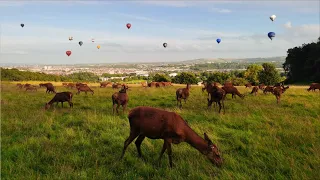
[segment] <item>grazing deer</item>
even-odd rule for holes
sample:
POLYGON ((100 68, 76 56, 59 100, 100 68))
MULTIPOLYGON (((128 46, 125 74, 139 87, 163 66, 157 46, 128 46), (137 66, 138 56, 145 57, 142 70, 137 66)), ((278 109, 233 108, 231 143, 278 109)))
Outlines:
POLYGON ((118 92, 117 92, 112 95, 113 109, 113 114, 115 114, 115 109, 118 115, 119 114, 118 110, 120 106, 121 105, 123 109, 123 113, 124 113, 127 106, 129 100, 128 96, 126 92, 128 88, 129 87, 123 84, 122 87, 122 89, 118 92))
POLYGON ((189 127, 189 125, 185 122, 181 116, 174 112, 170 112, 163 110, 151 107, 136 107, 130 111, 128 117, 130 125, 130 135, 124 143, 124 147, 122 152, 121 159, 122 159, 124 155, 127 148, 132 141, 137 138, 135 142, 139 157, 142 158, 141 147, 143 140, 147 137, 151 139, 163 139, 164 143, 159 157, 158 162, 160 162, 161 158, 166 150, 168 150, 169 162, 171 168, 173 167, 172 158, 172 152, 171 143, 178 144, 182 142, 186 142, 199 151, 204 155, 214 164, 220 167, 222 165, 223 161, 217 146, 210 140, 206 133, 204 133, 204 138, 201 137, 189 127))
POLYGON ((58 92, 60 93, 56 93, 54 97, 49 102, 45 104, 45 110, 49 109, 55 101, 58 106, 58 104, 60 101, 63 108, 63 102, 66 102, 66 100, 69 104, 70 108, 73 107, 72 99, 73 95, 71 92, 58 92))
POLYGON ((279 86, 275 88, 274 87, 273 93, 276 97, 277 101, 277 104, 279 104, 281 96, 281 94, 283 94, 286 90, 287 88, 288 90, 289 86, 285 87, 283 86, 279 86))
POLYGON ((236 87, 232 86, 223 86, 222 88, 225 92, 225 96, 228 94, 232 94, 232 98, 236 98, 235 94, 236 95, 237 95, 241 98, 243 99, 245 95, 241 94, 237 89, 236 87))
POLYGON ((312 83, 311 85, 310 83, 310 87, 306 90, 309 91, 311 90, 315 92, 316 89, 318 89, 320 93, 320 83, 312 83))
POLYGON ((86 96, 87 94, 87 92, 91 92, 92 96, 94 93, 94 91, 90 88, 87 86, 78 86, 77 89, 78 90, 77 94, 79 95, 81 91, 85 92, 86 96))
POLYGON ((179 106, 180 110, 182 107, 181 100, 184 99, 185 104, 186 102, 186 101, 189 96, 189 92, 191 85, 188 83, 186 87, 187 88, 180 88, 176 90, 176 94, 177 106, 179 106), (179 105, 180 102, 180 107, 179 105))
POLYGON ((211 98, 210 101, 208 97, 207 101, 208 99, 208 109, 210 108, 213 102, 215 102, 215 107, 217 103, 219 106, 219 114, 221 111, 222 106, 223 108, 224 114, 225 112, 224 103, 225 91, 221 88, 217 87, 219 86, 214 85, 211 90, 210 95, 211 98))
POLYGON ((27 86, 25 91, 29 91, 27 90, 32 91, 37 91, 37 87, 33 85, 29 86, 27 86))
MULTIPOLYGON (((269 92, 271 92, 272 93, 275 87, 273 86, 268 86, 264 88, 263 93, 266 94, 269 92)), ((277 85, 277 87, 278 87, 278 86, 277 85)))

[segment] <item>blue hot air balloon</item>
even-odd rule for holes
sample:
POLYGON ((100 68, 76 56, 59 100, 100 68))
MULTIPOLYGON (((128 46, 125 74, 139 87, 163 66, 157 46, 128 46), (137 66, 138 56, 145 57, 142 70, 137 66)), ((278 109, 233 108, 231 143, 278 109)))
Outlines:
POLYGON ((221 42, 221 39, 219 38, 216 40, 218 44, 221 42))
POLYGON ((274 32, 270 32, 269 31, 268 36, 271 40, 275 37, 275 33, 274 32))

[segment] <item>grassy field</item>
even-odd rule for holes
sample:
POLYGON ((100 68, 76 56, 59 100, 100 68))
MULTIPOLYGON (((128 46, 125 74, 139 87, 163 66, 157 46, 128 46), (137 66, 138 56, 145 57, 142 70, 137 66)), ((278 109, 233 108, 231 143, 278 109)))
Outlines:
MULTIPOLYGON (((74 108, 70 109, 66 102, 64 109, 59 106, 46 111, 43 110, 44 106, 54 95, 45 93, 45 89, 40 89, 36 92, 26 92, 17 90, 14 84, 3 83, 1 95, 1 178, 6 179, 193 179, 300 179, 319 179, 320 169, 320 92, 307 92, 305 87, 296 87, 292 86, 286 91, 281 100, 281 104, 277 105, 274 95, 265 95, 260 92, 256 97, 248 94, 250 90, 243 87, 237 88, 247 95, 243 100, 239 98, 233 100, 229 94, 225 102, 226 112, 225 116, 214 111, 206 110, 207 103, 206 93, 202 93, 199 86, 193 86, 187 104, 183 104, 183 110, 176 109, 175 92, 176 86, 167 88, 151 88, 133 87, 128 91, 129 99, 129 109, 138 106, 152 106, 174 111, 181 115, 198 134, 202 136, 205 131, 212 140, 220 149, 225 162, 223 167, 218 168, 213 165, 200 153, 186 143, 173 146, 173 160, 175 167, 170 169, 166 153, 160 164, 156 163, 164 140, 157 140, 145 139, 141 148, 147 161, 140 160, 137 156, 136 148, 134 143, 130 144, 123 160, 119 160, 125 139, 129 136, 129 122, 126 114, 112 116, 112 108, 111 95, 116 91, 111 88, 102 88, 94 87, 95 92, 93 96, 89 94, 73 95, 74 108)), ((64 87, 57 87, 57 91, 66 91, 64 87)))

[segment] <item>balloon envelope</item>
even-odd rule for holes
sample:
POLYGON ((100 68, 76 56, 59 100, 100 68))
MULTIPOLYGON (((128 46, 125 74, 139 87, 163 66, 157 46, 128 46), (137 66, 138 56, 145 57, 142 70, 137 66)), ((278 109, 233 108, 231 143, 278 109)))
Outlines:
POLYGON ((21 25, 22 29, 24 26, 23 22, 21 25))
POLYGON ((129 23, 127 23, 126 26, 129 30, 131 28, 131 24, 129 23))
POLYGON ((73 40, 73 37, 70 36, 69 39, 69 41, 73 40))
POLYGON ((269 31, 268 36, 271 40, 275 37, 275 33, 274 32, 270 32, 269 31))
POLYGON ((100 45, 98 45, 97 48, 100 49, 100 45))
POLYGON ((219 38, 215 41, 219 44, 221 41, 221 39, 219 38))
POLYGON ((70 56, 71 55, 71 51, 66 51, 66 55, 70 56))
POLYGON ((167 47, 167 43, 163 43, 163 47, 167 48, 165 47, 167 47))
POLYGON ((79 45, 82 46, 83 42, 81 41, 80 40, 79 45))
POLYGON ((276 17, 276 15, 272 15, 268 18, 270 18, 270 20, 274 21, 276 17))

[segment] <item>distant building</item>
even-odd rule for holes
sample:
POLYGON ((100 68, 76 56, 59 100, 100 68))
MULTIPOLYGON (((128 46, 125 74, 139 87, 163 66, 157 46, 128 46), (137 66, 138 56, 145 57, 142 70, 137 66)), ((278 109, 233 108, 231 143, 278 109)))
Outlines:
POLYGON ((174 77, 177 76, 177 73, 170 73, 169 75, 170 77, 174 77))

